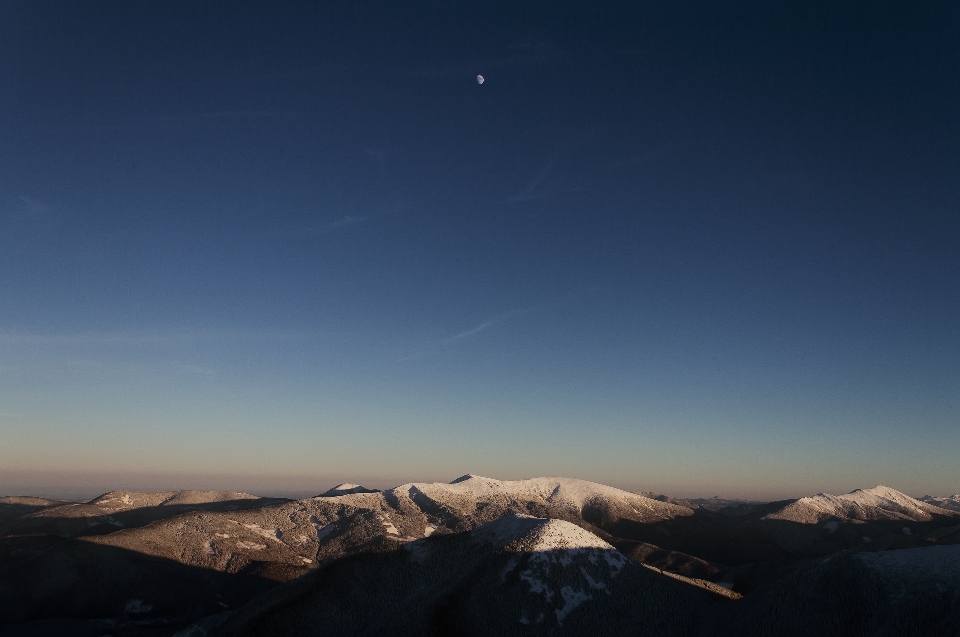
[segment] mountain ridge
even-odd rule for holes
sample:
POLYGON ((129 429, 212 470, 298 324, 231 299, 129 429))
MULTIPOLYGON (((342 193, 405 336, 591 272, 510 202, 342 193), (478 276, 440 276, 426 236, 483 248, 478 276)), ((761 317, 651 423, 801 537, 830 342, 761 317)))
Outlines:
POLYGON ((832 519, 841 520, 898 520, 918 522, 932 520, 934 516, 951 516, 955 513, 909 496, 899 491, 882 485, 866 489, 856 489, 840 496, 824 493, 819 493, 812 496, 803 497, 775 512, 767 514, 767 519, 778 519, 807 524, 818 524, 832 519))

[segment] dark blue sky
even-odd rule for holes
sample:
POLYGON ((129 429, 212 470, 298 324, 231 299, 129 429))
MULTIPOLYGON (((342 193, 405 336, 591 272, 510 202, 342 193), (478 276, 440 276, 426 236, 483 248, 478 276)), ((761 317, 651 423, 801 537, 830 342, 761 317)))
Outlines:
POLYGON ((363 479, 378 486, 476 473, 505 478, 557 474, 670 493, 775 496, 887 484, 909 491, 960 492, 960 81, 960 10, 945 3, 697 2, 502 4, 23 2, 0 4, 0 483, 99 480, 204 482, 228 475, 276 485, 363 479))

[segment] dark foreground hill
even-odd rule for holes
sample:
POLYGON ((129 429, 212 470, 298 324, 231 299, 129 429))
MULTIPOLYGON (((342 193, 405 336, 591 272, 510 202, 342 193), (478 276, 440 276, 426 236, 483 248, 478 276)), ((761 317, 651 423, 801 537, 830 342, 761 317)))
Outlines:
POLYGON ((844 552, 822 559, 808 560, 789 576, 738 601, 722 601, 632 563, 606 543, 570 523, 510 516, 463 534, 419 541, 400 551, 356 556, 331 565, 255 599, 243 609, 207 620, 182 633, 180 637, 249 637, 259 635, 616 635, 728 637, 800 636, 823 637, 954 637, 960 633, 960 545, 879 552, 844 552))
POLYGON ((868 553, 845 552, 809 563, 777 583, 744 598, 736 604, 718 610, 700 634, 721 637, 748 637, 770 635, 785 635, 811 637, 955 637, 960 634, 960 545, 953 545, 868 553))
POLYGON ((467 533, 419 540, 399 551, 355 556, 331 565, 265 595, 238 612, 201 626, 193 633, 235 637, 261 635, 336 635, 369 634, 412 635, 616 635, 679 636, 696 634, 711 601, 706 594, 633 563, 605 542, 569 522, 509 515, 467 533))

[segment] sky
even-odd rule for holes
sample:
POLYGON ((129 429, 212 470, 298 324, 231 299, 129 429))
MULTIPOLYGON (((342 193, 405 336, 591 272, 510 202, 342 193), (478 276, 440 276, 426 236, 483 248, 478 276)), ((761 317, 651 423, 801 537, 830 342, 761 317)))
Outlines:
POLYGON ((6 0, 0 14, 0 492, 91 495, 111 489, 223 488, 271 495, 319 493, 344 480, 382 489, 411 481, 449 481, 467 472, 502 479, 560 475, 682 497, 784 498, 885 484, 914 495, 960 493, 960 39, 960 8, 950 3, 760 2, 449 3, 297 2, 49 2, 6 0))

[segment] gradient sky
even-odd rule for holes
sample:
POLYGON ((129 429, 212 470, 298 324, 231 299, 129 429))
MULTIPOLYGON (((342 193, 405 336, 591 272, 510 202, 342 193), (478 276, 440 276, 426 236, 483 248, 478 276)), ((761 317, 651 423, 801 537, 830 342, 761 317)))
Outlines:
POLYGON ((505 479, 557 474, 680 496, 790 497, 886 484, 914 495, 960 493, 960 11, 954 3, 717 2, 531 3, 38 2, 6 0, 0 10, 0 490, 231 487, 260 493, 316 493, 344 480, 384 488, 408 481, 448 481, 466 472, 505 479))

